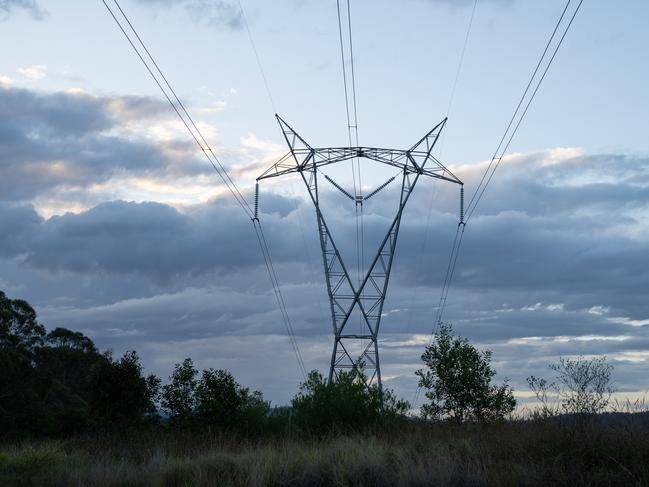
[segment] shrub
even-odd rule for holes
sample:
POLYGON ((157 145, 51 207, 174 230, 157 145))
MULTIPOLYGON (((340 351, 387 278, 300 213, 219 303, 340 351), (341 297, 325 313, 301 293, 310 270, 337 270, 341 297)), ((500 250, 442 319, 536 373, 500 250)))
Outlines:
POLYGON ((259 430, 270 407, 269 403, 264 401, 262 393, 258 391, 251 392, 237 383, 232 374, 225 370, 208 369, 203 371, 202 376, 196 387, 196 414, 200 423, 217 429, 236 430, 248 432, 252 430, 259 430))
POLYGON ((398 400, 392 391, 379 388, 376 384, 369 385, 361 364, 346 372, 339 373, 332 382, 327 382, 319 371, 311 371, 306 380, 300 387, 300 391, 292 400, 294 420, 298 427, 309 432, 322 433, 338 430, 342 431, 363 429, 376 424, 393 420, 403 416, 409 408, 409 404, 402 400, 398 400))
POLYGON ((115 423, 123 423, 132 424, 140 422, 147 414, 156 413, 155 400, 158 394, 159 380, 154 376, 146 377, 142 376, 142 366, 136 351, 128 351, 119 360, 114 361, 109 353, 104 354, 104 359, 94 364, 90 373, 90 405, 95 419, 102 427, 108 427, 115 423))
POLYGON ((516 405, 512 389, 506 382, 499 386, 492 385, 491 382, 496 372, 491 368, 491 351, 480 352, 465 338, 454 336, 451 324, 442 324, 432 344, 427 347, 422 357, 425 367, 415 372, 419 377, 419 386, 426 389, 425 397, 431 402, 422 406, 421 411, 425 418, 441 419, 448 418, 458 422, 469 421, 487 421, 500 420, 513 411, 516 405))
POLYGON ((527 378, 528 384, 541 404, 541 415, 546 416, 551 416, 560 412, 571 414, 590 416, 603 412, 609 404, 611 395, 613 391, 611 384, 611 373, 614 367, 607 363, 605 357, 586 359, 581 356, 575 359, 560 357, 557 363, 548 365, 550 369, 556 374, 555 381, 549 382, 545 379, 532 376, 527 378))
POLYGON ((163 386, 161 396, 161 404, 163 411, 167 413, 173 421, 180 422, 186 421, 191 417, 194 412, 196 403, 195 396, 198 372, 195 368, 191 358, 187 358, 180 364, 175 364, 169 383, 163 386))

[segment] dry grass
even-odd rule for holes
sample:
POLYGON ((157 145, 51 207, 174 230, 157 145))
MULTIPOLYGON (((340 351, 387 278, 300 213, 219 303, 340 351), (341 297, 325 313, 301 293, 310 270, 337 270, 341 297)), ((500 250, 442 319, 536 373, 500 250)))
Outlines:
POLYGON ((220 436, 202 436, 161 431, 111 437, 48 441, 5 446, 0 451, 0 485, 85 486, 89 485, 170 486, 344 486, 493 485, 516 486, 557 485, 649 485, 649 418, 645 415, 625 415, 614 420, 580 423, 552 420, 516 421, 493 425, 410 424, 388 431, 321 438, 306 438, 290 434, 257 440, 220 436))

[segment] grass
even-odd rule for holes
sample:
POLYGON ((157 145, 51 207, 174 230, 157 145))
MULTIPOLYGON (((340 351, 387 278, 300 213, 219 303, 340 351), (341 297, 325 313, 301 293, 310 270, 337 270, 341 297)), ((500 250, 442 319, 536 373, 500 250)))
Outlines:
POLYGON ((199 435, 161 430, 113 436, 10 444, 0 448, 0 485, 87 486, 352 486, 417 486, 421 485, 458 486, 616 485, 633 486, 649 485, 649 421, 646 415, 627 415, 612 422, 569 423, 552 420, 512 421, 495 425, 408 424, 386 430, 318 438, 288 434, 256 439, 219 435, 199 435))

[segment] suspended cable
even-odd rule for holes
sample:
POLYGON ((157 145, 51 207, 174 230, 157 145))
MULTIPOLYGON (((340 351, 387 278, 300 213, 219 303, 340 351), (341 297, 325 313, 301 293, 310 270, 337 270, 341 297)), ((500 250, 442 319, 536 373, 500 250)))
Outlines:
POLYGON ((470 17, 469 23, 467 29, 456 72, 447 109, 446 118, 450 117, 449 116, 454 99, 456 90, 463 64, 468 43, 470 36, 477 6, 479 0, 474 0, 474 2, 470 17))
MULTIPOLYGON (((428 345, 429 347, 439 325, 443 311, 445 307, 448 292, 457 260, 457 256, 459 249, 459 244, 464 232, 464 224, 461 216, 460 224, 458 224, 453 242, 445 275, 436 314, 430 334, 428 345)), ((447 108, 446 118, 449 118, 461 72, 477 8, 478 0, 474 0, 459 59, 454 78, 447 108)), ((428 241, 428 237, 430 229, 430 217, 432 210, 434 191, 431 195, 422 250, 420 254, 420 265, 426 253, 425 251, 428 241)), ((417 405, 422 387, 418 386, 413 397, 413 409, 417 405)), ((408 317, 408 327, 412 320, 412 308, 414 301, 413 295, 410 306, 410 311, 408 317)), ((440 152, 443 151, 444 137, 441 142, 440 152)))
POLYGON ((207 142, 162 72, 137 33, 126 15, 117 1, 113 1, 121 13, 133 33, 158 72, 163 80, 160 80, 120 21, 105 0, 101 0, 153 79, 160 89, 167 100, 201 150, 228 189, 233 195, 248 217, 252 217, 253 213, 249 205, 230 177, 227 171, 213 151, 207 142), (169 91, 163 86, 166 85, 169 91), (175 104, 172 98, 176 100, 175 104))
POLYGON ((295 353, 302 376, 306 381, 307 375, 307 371, 298 345, 295 337, 295 333, 288 314, 287 309, 272 260, 268 249, 268 245, 262 228, 258 219, 254 219, 253 224, 260 246, 268 272, 270 278, 272 283, 278 305, 280 309, 293 348, 295 353))
MULTIPOLYGON (((579 1, 560 37, 540 77, 537 81, 530 97, 525 101, 531 87, 534 83, 567 12, 573 0, 568 0, 556 24, 552 33, 512 116, 492 158, 485 171, 467 206, 466 218, 458 227, 452 251, 449 259, 449 263, 434 325, 429 341, 429 345, 431 344, 437 329, 442 321, 442 317, 446 304, 447 298, 460 250, 465 227, 483 196, 487 187, 491 181, 504 155, 508 149, 541 85, 582 5, 583 0, 579 1), (514 124, 520 111, 520 116, 514 126, 514 124), (525 102, 525 107, 521 113, 521 108, 525 102), (513 125, 514 129, 510 131, 513 125)), ((418 386, 412 406, 415 407, 420 394, 420 389, 418 386)))
POLYGON ((519 128, 546 75, 556 56, 575 18, 581 7, 583 0, 580 0, 561 36, 549 60, 530 97, 513 130, 509 132, 515 120, 535 79, 570 5, 573 0, 568 0, 533 73, 505 131, 491 160, 481 179, 480 183, 474 192, 467 206, 467 221, 471 218, 479 202, 482 198, 486 189, 519 128), (507 138, 509 134, 507 142, 503 148, 503 143, 507 138))
MULTIPOLYGON (((457 87, 464 62, 464 60, 474 21, 478 0, 474 0, 458 62, 449 98, 449 102, 447 108, 446 118, 449 118, 457 87)), ((460 229, 458 224, 449 259, 449 265, 447 268, 443 286, 440 295, 440 303, 434 323, 431 335, 435 334, 435 326, 437 326, 442 302, 445 302, 447 293, 447 287, 449 280, 449 275, 451 264, 454 260, 458 236, 460 229)), ((434 187, 430 199, 423 244, 419 259, 421 268, 426 252, 431 222, 431 217, 434 192, 434 187)), ((410 310, 408 317, 408 328, 412 320, 412 307, 415 300, 414 295, 411 299, 410 310)), ((441 152, 445 140, 443 137, 442 142, 441 152)))
POLYGON ((258 67, 265 87, 266 92, 272 108, 273 113, 277 113, 272 95, 267 78, 265 74, 257 48, 247 18, 242 2, 238 0, 238 3, 243 21, 256 61, 258 67))
MULTIPOLYGON (((345 56, 345 45, 340 0, 337 0, 337 16, 343 80, 348 137, 350 147, 359 145, 356 89, 353 47, 353 42, 350 0, 346 0, 347 14, 348 45, 349 51, 351 80, 348 84, 345 56), (351 85, 351 109, 350 106, 350 83, 351 85)), ((357 269, 357 281, 360 288, 364 264, 364 213, 362 195, 362 175, 360 158, 352 158, 352 171, 355 202, 356 253, 357 269)), ((359 333, 362 334, 363 326, 362 317, 359 316, 359 333)), ((362 339, 360 343, 361 351, 363 348, 362 339)))
POLYGON ((264 260, 284 323, 302 375, 305 380, 307 375, 306 370, 289 316, 272 260, 268 244, 257 216, 257 202, 255 202, 255 210, 252 209, 207 141, 151 54, 117 0, 112 0, 137 41, 132 38, 122 22, 105 0, 102 2, 150 75, 205 156, 211 165, 245 213, 252 221, 264 260), (144 52, 141 51, 137 44, 141 46, 144 52))
MULTIPOLYGON (((254 38, 242 1, 238 0, 240 11, 248 34, 248 38, 256 60, 257 66, 265 88, 273 113, 277 113, 269 82, 264 69, 254 38)), ((316 273, 314 269, 312 260, 307 249, 313 250, 313 246, 312 242, 307 240, 305 235, 301 212, 297 211, 298 225, 303 243, 302 247, 305 259, 308 264, 309 271, 314 282, 315 282, 316 273)), ((318 300, 318 307, 323 313, 322 303, 318 300)), ((291 184, 291 190, 293 194, 296 194, 292 181, 291 184)), ((280 127, 277 126, 282 136, 284 135, 280 127)), ((296 342, 297 353, 299 356, 299 349, 296 342)), ((279 292, 281 297, 281 290, 278 286, 279 292)), ((286 321, 290 322, 287 315, 286 321)), ((303 375, 307 369, 303 367, 304 370, 303 375)), ((263 231, 260 225, 260 231, 263 231)), ((272 265, 270 270, 274 269, 272 265)), ((271 281, 274 279, 271 276, 271 281)), ((280 300, 283 302, 283 298, 280 300)))

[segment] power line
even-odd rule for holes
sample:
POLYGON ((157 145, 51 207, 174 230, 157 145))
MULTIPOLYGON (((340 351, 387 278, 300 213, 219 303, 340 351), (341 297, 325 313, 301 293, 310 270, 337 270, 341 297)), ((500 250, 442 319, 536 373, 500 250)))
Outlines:
MULTIPOLYGON (((436 318, 429 341, 429 345, 431 344, 437 328, 441 323, 451 282, 454 274, 466 225, 481 200, 499 165, 504 155, 508 149, 537 93, 565 38, 584 0, 580 0, 577 6, 573 12, 540 77, 537 81, 534 89, 511 133, 510 130, 520 111, 543 63, 555 37, 573 0, 568 0, 556 24, 552 33, 512 116, 493 156, 483 175, 479 184, 474 192, 467 208, 465 221, 459 223, 450 257, 436 318), (505 139, 507 143, 503 146, 505 139)), ((413 407, 415 407, 421 390, 420 386, 416 392, 413 407)))
POLYGON ((120 5, 117 0, 112 0, 137 40, 136 43, 115 13, 105 0, 101 0, 156 84, 159 88, 192 137, 221 179, 248 217, 252 220, 254 228, 277 301, 291 344, 296 356, 300 370, 305 380, 307 375, 304 364, 281 290, 266 238, 260 223, 252 209, 207 141, 155 60, 120 5), (138 42, 144 53, 137 47, 138 42), (151 66, 146 58, 150 59, 151 66))
POLYGON ((252 209, 236 186, 225 168, 217 157, 181 101, 178 97, 168 81, 123 10, 117 0, 113 0, 131 30, 162 79, 162 81, 158 78, 145 58, 105 0, 101 0, 105 6, 159 88, 195 141, 209 162, 247 215, 252 218, 253 214, 252 209), (163 84, 167 86, 169 92, 164 88, 163 84), (176 100, 175 104, 172 98, 176 100))
POLYGON ((275 296, 288 332, 289 338, 293 347, 301 372, 306 381, 307 373, 301 353, 295 337, 295 333, 288 314, 286 305, 279 284, 274 266, 268 249, 268 245, 260 223, 258 219, 254 219, 253 224, 262 252, 269 276, 273 285, 275 296))
POLYGON ((486 189, 519 128, 546 75, 556 56, 575 18, 581 7, 583 0, 580 0, 552 53, 550 58, 529 99, 514 128, 510 134, 510 129, 516 118, 534 80, 544 60, 569 7, 573 0, 568 0, 544 50, 539 60, 511 119, 486 170, 482 177, 480 183, 474 192, 467 206, 467 221, 471 218, 479 202, 482 198, 486 189), (509 134, 509 139, 501 151, 502 145, 509 134))
POLYGON ((472 9, 469 22, 464 40, 463 46, 461 51, 460 58, 457 68, 452 88, 446 115, 448 119, 451 110, 452 104, 454 100, 456 89, 461 71, 462 69, 466 50, 471 32, 476 10, 478 2, 478 0, 474 0, 473 8, 472 9))
MULTIPOLYGON (((459 225, 457 226, 445 275, 435 318, 431 332, 428 345, 430 345, 439 325, 443 311, 445 307, 449 288, 457 261, 457 256, 465 228, 462 218, 459 225)), ((463 65, 467 47, 470 37, 477 7, 478 0, 474 0, 459 59, 454 78, 448 104, 446 117, 449 117, 463 65)), ((420 263, 423 259, 428 241, 428 236, 430 225, 430 216, 432 211, 433 195, 431 195, 426 226, 426 230, 420 258, 420 263)), ((413 404, 417 403, 422 388, 418 387, 414 395, 413 404)), ((409 312, 409 323, 411 322, 412 316, 412 311, 409 312)))
MULTIPOLYGON (((343 82, 349 146, 359 146, 358 127, 358 116, 353 45, 353 37, 350 0, 346 0, 347 14, 348 46, 349 50, 351 83, 348 83, 345 55, 345 42, 343 38, 343 27, 340 0, 337 0, 337 15, 343 82), (351 84, 351 109, 350 102, 349 84, 351 84)), ((355 204, 356 253, 357 269, 357 279, 359 287, 362 280, 362 269, 364 265, 364 213, 362 197, 362 174, 360 158, 351 158, 355 204)), ((363 330, 362 319, 359 315, 359 332, 363 330)), ((360 345, 362 350, 363 344, 361 340, 360 345)))
POLYGON ((273 113, 277 113, 275 106, 274 100, 270 89, 268 81, 264 71, 258 51, 252 33, 242 2, 238 0, 238 3, 242 17, 243 22, 245 26, 248 36, 256 61, 258 67, 265 87, 266 92, 270 102, 273 112, 273 113))

